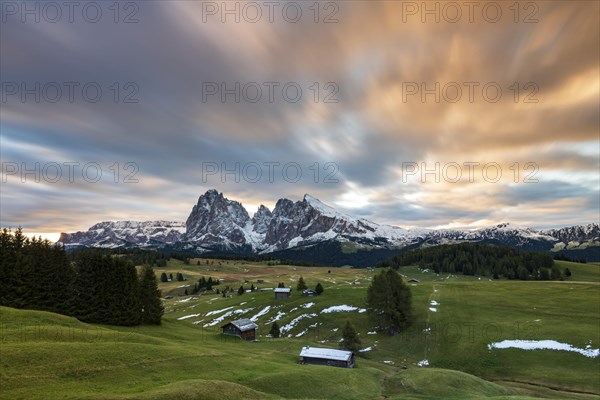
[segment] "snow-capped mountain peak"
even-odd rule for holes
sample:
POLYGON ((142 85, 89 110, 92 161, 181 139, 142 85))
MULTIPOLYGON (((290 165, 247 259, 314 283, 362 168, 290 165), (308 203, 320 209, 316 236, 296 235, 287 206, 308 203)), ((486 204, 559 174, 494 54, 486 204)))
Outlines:
POLYGON ((378 224, 363 218, 356 218, 338 211, 310 194, 305 194, 301 200, 295 202, 285 198, 279 199, 272 211, 262 204, 251 218, 241 203, 226 198, 218 191, 211 189, 199 197, 185 223, 162 221, 137 222, 133 221, 103 222, 94 225, 88 231, 61 235, 60 242, 70 246, 126 247, 178 245, 201 252, 213 250, 224 251, 242 251, 250 253, 267 253, 302 246, 308 246, 327 241, 352 242, 363 248, 402 248, 410 245, 450 243, 465 241, 487 242, 527 249, 546 251, 578 248, 586 249, 591 246, 600 246, 600 229, 598 224, 592 224, 544 231, 505 223, 474 230, 449 230, 405 229, 393 226, 378 224))

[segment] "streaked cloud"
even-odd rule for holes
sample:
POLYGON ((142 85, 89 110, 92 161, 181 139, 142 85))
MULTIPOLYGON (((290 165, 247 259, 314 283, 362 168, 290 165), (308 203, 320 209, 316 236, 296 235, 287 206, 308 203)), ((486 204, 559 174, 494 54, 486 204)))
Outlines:
POLYGON ((458 23, 421 21, 420 15, 405 15, 408 2, 380 1, 338 2, 337 23, 316 23, 304 3, 305 18, 293 24, 276 15, 275 22, 221 22, 219 15, 202 18, 203 1, 137 2, 139 23, 123 24, 104 17, 99 23, 22 23, 16 18, 1 24, 0 47, 2 83, 69 82, 95 82, 103 88, 102 100, 92 104, 77 96, 74 102, 20 101, 18 94, 1 103, 1 158, 3 163, 100 163, 106 176, 100 181, 21 182, 19 176, 6 176, 2 186, 2 226, 22 226, 34 232, 79 231, 98 221, 117 219, 156 219, 185 220, 198 195, 213 187, 249 206, 273 205, 280 196, 299 200, 307 192, 353 215, 402 226, 477 226, 507 221, 541 228, 598 221, 600 148, 599 3, 583 1, 536 1, 538 23, 515 23, 508 7, 498 23, 489 23, 476 13, 472 24, 465 15, 458 23), (427 165, 478 162, 475 182, 403 181, 403 164, 409 162, 427 165), (204 98, 207 82, 230 87, 252 83, 265 89, 260 102, 221 100, 219 94, 204 98), (263 179, 253 182, 218 173, 205 178, 205 162, 233 169, 255 163, 263 167, 263 179), (456 102, 445 101, 442 91, 421 99, 421 92, 407 96, 407 84, 429 89, 460 86, 463 96, 456 102), (110 165, 136 164, 138 184, 128 184, 112 180, 110 165), (515 184, 513 164, 535 163, 537 183, 523 183, 524 169, 515 184), (503 177, 494 184, 481 179, 481 165, 499 163, 503 177), (281 87, 291 82, 302 88, 302 99, 291 103, 281 97, 281 87), (301 165, 302 177, 295 183, 282 174, 281 167, 290 163, 301 165), (503 90, 498 102, 487 101, 481 89, 490 82, 503 90), (135 83, 137 103, 122 103, 126 83, 135 83), (267 101, 266 82, 277 82, 275 101, 267 101), (274 180, 267 180, 269 163, 278 163, 274 180), (114 82, 119 83, 120 102, 112 101, 114 82), (468 82, 476 82, 473 101, 469 101, 468 82), (328 94, 338 102, 323 102, 328 94))

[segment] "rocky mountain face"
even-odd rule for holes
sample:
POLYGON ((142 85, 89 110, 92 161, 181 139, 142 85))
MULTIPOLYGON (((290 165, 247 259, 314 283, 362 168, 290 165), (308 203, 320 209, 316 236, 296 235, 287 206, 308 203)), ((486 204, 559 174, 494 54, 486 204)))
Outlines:
POLYGON ((185 224, 186 228, 185 241, 202 245, 208 247, 222 247, 226 249, 241 245, 246 245, 248 241, 246 229, 249 224, 251 227, 251 220, 246 210, 239 202, 226 199, 223 195, 215 190, 209 190, 199 198, 197 203, 193 208, 185 224))
POLYGON ((253 217, 252 220, 253 231, 262 234, 266 233, 273 218, 273 215, 269 209, 261 204, 259 208, 253 217))
POLYGON ((68 247, 98 247, 107 248, 130 247, 149 247, 160 246, 177 243, 183 239, 185 232, 185 226, 182 222, 160 221, 148 221, 144 222, 128 221, 120 221, 116 222, 101 222, 94 225, 85 232, 67 233, 61 233, 59 241, 68 247))
POLYGON ((575 242, 582 243, 592 240, 600 241, 600 224, 589 224, 584 226, 575 226, 549 230, 542 232, 545 234, 557 239, 561 242, 566 244, 575 242))
POLYGON ((85 232, 69 234, 63 233, 59 241, 67 246, 108 247, 161 247, 175 245, 179 248, 200 252, 217 251, 255 253, 263 254, 333 241, 364 250, 375 249, 397 249, 417 245, 430 245, 468 241, 490 242, 530 250, 543 251, 584 248, 600 245, 600 229, 598 223, 544 231, 504 224, 470 231, 448 230, 407 229, 375 223, 364 219, 358 219, 338 211, 307 194, 302 200, 295 202, 288 199, 280 199, 272 211, 262 204, 252 218, 239 202, 228 199, 215 190, 209 190, 198 199, 185 223, 160 221, 141 222, 127 221, 98 223, 85 232))

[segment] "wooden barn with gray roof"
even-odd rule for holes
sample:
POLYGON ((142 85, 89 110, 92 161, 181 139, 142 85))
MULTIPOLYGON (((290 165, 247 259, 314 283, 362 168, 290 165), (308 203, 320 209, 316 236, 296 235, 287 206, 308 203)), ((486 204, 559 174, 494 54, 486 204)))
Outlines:
POLYGON ((245 318, 234 321, 232 321, 222 326, 222 333, 226 335, 237 336, 242 339, 252 341, 256 340, 256 330, 258 327, 254 322, 249 319, 245 318))
POLYGON ((355 356, 354 352, 327 348, 308 347, 303 347, 300 353, 300 363, 305 364, 311 364, 351 368, 355 366, 355 356))

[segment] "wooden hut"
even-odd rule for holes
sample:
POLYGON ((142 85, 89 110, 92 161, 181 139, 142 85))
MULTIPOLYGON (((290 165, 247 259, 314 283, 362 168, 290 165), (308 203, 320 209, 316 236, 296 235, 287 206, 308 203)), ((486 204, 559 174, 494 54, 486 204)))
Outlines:
POLYGON ((241 319, 234 321, 230 322, 222 326, 222 333, 226 335, 237 336, 242 339, 252 341, 256 340, 256 330, 258 326, 253 322, 249 319, 241 319))
POLYGON ((275 295, 275 299, 285 299, 290 297, 291 295, 291 289, 289 288, 275 288, 274 291, 275 295))
POLYGON ((305 364, 311 364, 351 368, 355 366, 355 357, 354 352, 327 348, 303 347, 300 353, 300 363, 305 364))

